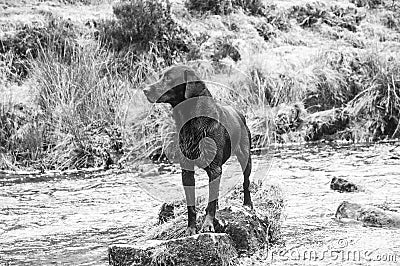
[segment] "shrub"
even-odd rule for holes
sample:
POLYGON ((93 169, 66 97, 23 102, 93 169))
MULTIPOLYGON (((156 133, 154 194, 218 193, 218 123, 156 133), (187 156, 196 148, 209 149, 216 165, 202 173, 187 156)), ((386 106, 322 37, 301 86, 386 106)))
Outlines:
POLYGON ((352 68, 353 60, 356 58, 354 54, 344 52, 338 53, 330 51, 320 53, 314 60, 314 63, 312 67, 312 80, 304 100, 304 104, 308 111, 313 112, 327 110, 333 108, 337 108, 345 106, 360 90, 355 84, 356 73, 356 69, 352 68))
POLYGON ((116 21, 103 21, 100 25, 100 37, 105 44, 109 45, 114 51, 125 53, 129 50, 133 50, 136 54, 141 54, 145 52, 153 51, 163 59, 167 65, 179 59, 184 54, 189 52, 192 41, 192 36, 190 32, 173 19, 171 11, 171 3, 166 0, 159 1, 149 0, 126 0, 114 6, 113 11, 117 19, 116 21))
POLYGON ((358 7, 366 7, 372 9, 377 7, 383 4, 384 3, 383 0, 350 0, 350 2, 355 4, 358 7))
POLYGON ((356 11, 358 10, 350 7, 346 8, 337 6, 333 6, 329 8, 325 5, 321 3, 315 2, 317 3, 308 3, 305 5, 297 6, 293 6, 290 11, 290 16, 296 18, 301 27, 311 27, 318 23, 324 23, 330 26, 336 26, 344 28, 354 32, 357 30, 356 26, 358 26, 364 17, 356 11))
POLYGON ((287 31, 291 28, 287 13, 284 11, 277 9, 275 5, 270 5, 265 8, 264 15, 265 19, 258 23, 255 27, 260 36, 264 38, 265 41, 269 41, 272 38, 277 36, 277 31, 287 31))
POLYGON ((40 112, 21 104, 4 103, 0 103, 0 154, 8 153, 11 165, 27 166, 29 164, 37 164, 42 155, 46 145, 46 132, 47 126, 43 121, 40 112))
MULTIPOLYGON (((113 64, 112 54, 105 52, 97 46, 90 45, 82 48, 76 48, 71 57, 71 62, 65 62, 55 51, 50 48, 40 53, 36 59, 32 61, 33 71, 32 75, 35 80, 37 87, 36 97, 43 116, 42 120, 48 125, 47 137, 48 147, 44 161, 45 167, 63 169, 96 166, 103 164, 109 164, 110 158, 110 153, 120 151, 121 145, 118 135, 124 119, 126 104, 132 95, 132 88, 136 85, 113 69, 118 64, 113 64)), ((140 69, 136 66, 131 67, 138 73, 140 69)))
POLYGON ((397 31, 400 32, 400 14, 395 12, 388 12, 383 16, 382 21, 385 26, 389 28, 397 31))
MULTIPOLYGON (((155 120, 144 119, 141 114, 145 109, 144 94, 138 88, 143 82, 149 72, 155 72, 150 65, 153 59, 141 58, 131 64, 129 73, 119 74, 120 62, 116 61, 112 53, 105 51, 98 46, 92 44, 81 47, 77 47, 71 55, 70 62, 66 62, 54 49, 49 48, 40 51, 36 59, 31 59, 32 71, 32 78, 35 85, 36 108, 33 110, 13 104, 5 105, 0 104, 0 167, 15 168, 26 166, 42 169, 62 169, 102 166, 107 166, 119 159, 123 150, 130 144, 130 155, 142 158, 157 144, 154 140, 158 133, 157 129, 165 126, 168 117, 160 117, 157 113, 155 120), (134 125, 131 129, 127 123, 128 113, 132 108, 135 112, 130 112, 130 124, 133 120, 134 125)), ((162 112, 166 116, 169 112, 162 112)))
POLYGON ((68 60, 76 44, 76 35, 73 25, 67 21, 50 15, 46 25, 42 27, 38 26, 25 26, 21 29, 13 36, 6 36, 4 39, 0 40, 0 57, 1 61, 6 61, 10 54, 13 56, 10 67, 10 74, 8 77, 16 81, 26 77, 29 72, 29 68, 28 59, 37 57, 41 49, 45 49, 51 45, 56 52, 66 60, 68 60))
POLYGON ((281 31, 287 31, 291 28, 290 24, 286 10, 283 10, 278 8, 274 5, 269 5, 265 8, 265 12, 264 17, 266 18, 266 22, 272 25, 276 28, 281 31))
POLYGON ((233 61, 238 62, 241 58, 241 56, 239 51, 232 42, 232 40, 228 37, 222 37, 217 39, 214 45, 215 47, 214 54, 211 56, 213 60, 218 61, 224 58, 230 57, 233 61))
POLYGON ((200 0, 189 0, 185 2, 185 7, 189 10, 193 12, 208 13, 219 15, 226 14, 230 13, 232 11, 227 4, 229 2, 224 0, 220 1, 214 0, 208 0, 204 1, 200 0))
POLYGON ((208 0, 204 1, 200 0, 186 0, 185 5, 189 10, 193 12, 193 11, 203 13, 208 13, 218 15, 224 15, 228 14, 232 12, 236 9, 241 9, 245 12, 251 15, 265 15, 265 7, 262 0, 208 0))
POLYGON ((258 33, 265 41, 269 41, 277 36, 277 33, 274 27, 269 23, 263 22, 259 22, 255 27, 258 33))
POLYGON ((62 0, 59 2, 63 2, 65 4, 69 4, 73 5, 80 4, 89 5, 97 3, 98 3, 102 0, 62 0))

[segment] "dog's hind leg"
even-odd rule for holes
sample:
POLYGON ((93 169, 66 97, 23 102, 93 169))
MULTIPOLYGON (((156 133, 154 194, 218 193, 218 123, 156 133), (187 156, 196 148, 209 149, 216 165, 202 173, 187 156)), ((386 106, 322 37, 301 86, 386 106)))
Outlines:
POLYGON ((202 232, 214 232, 214 221, 218 204, 218 202, 220 182, 222 171, 222 167, 220 166, 212 166, 214 167, 209 167, 205 168, 206 171, 209 177, 209 195, 208 204, 206 210, 206 216, 201 229, 202 232))
POLYGON ((184 188, 186 199, 188 214, 188 226, 186 231, 186 235, 190 236, 196 234, 196 219, 195 198, 195 183, 194 172, 195 171, 191 170, 182 169, 182 183, 184 188))
POLYGON ((243 186, 244 192, 244 205, 253 208, 253 206, 251 198, 249 186, 250 186, 250 176, 252 168, 252 163, 250 154, 250 150, 248 148, 245 150, 241 149, 244 147, 241 147, 236 153, 236 155, 241 166, 243 172, 244 178, 243 186))

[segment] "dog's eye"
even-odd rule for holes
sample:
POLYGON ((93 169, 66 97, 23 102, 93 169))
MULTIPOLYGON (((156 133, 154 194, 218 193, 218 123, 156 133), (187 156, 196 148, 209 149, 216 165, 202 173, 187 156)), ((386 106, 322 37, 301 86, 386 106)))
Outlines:
POLYGON ((172 79, 168 76, 164 76, 164 80, 168 82, 172 79))

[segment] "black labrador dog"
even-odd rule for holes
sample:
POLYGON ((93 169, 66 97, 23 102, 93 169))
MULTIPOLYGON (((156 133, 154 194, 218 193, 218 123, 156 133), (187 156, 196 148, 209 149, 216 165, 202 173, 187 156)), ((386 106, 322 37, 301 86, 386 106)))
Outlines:
POLYGON ((196 233, 195 187, 194 170, 195 165, 205 170, 209 178, 209 199, 206 211, 206 215, 201 232, 214 232, 213 222, 215 217, 217 207, 220 179, 222 172, 222 166, 232 154, 236 155, 241 165, 244 176, 244 205, 253 208, 249 188, 249 179, 252 164, 250 155, 251 137, 243 115, 231 107, 221 106, 216 103, 204 82, 199 79, 194 70, 189 67, 181 65, 176 65, 165 70, 160 76, 159 80, 144 89, 144 93, 150 103, 169 103, 173 108, 173 116, 178 132, 180 155, 179 159, 182 170, 182 182, 184 187, 188 212, 188 224, 187 235, 192 235, 196 233))

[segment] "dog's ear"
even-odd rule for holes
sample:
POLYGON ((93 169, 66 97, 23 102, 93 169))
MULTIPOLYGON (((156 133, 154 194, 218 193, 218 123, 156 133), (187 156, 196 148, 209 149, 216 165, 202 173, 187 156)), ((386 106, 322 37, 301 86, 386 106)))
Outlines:
POLYGON ((184 81, 186 84, 185 97, 186 99, 194 97, 201 96, 202 95, 204 90, 206 89, 204 83, 200 81, 200 80, 193 71, 184 70, 184 81))

